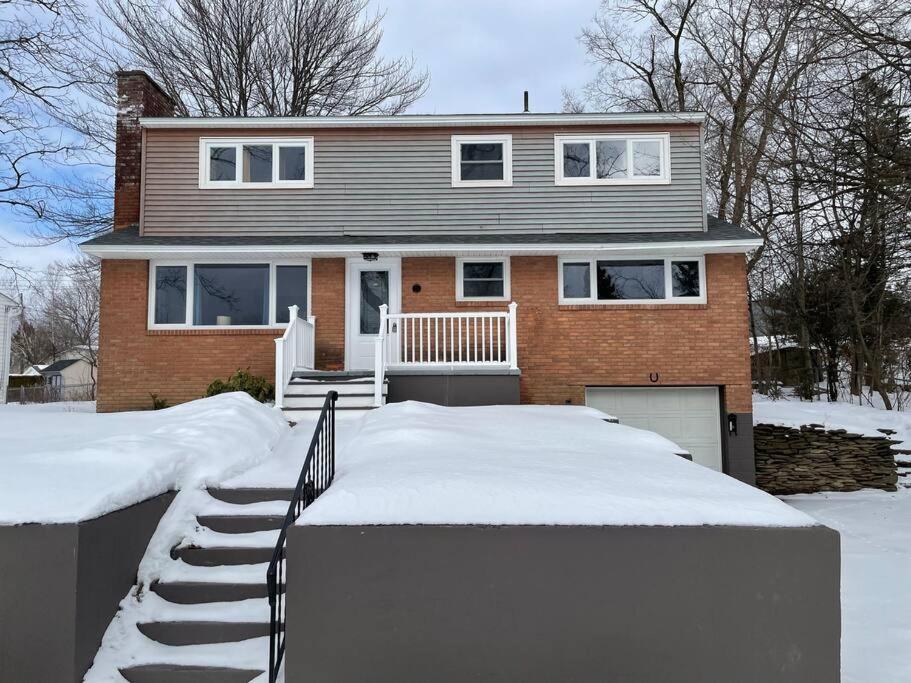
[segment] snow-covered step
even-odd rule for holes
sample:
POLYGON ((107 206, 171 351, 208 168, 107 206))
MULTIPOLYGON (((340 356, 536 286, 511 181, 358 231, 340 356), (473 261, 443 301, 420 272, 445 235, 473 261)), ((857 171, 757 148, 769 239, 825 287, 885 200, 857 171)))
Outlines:
POLYGON ((178 646, 214 643, 231 643, 270 635, 270 625, 268 621, 250 622, 202 621, 161 621, 159 622, 141 623, 136 626, 143 635, 164 645, 178 646))
POLYGON ((167 664, 154 664, 137 666, 121 669, 119 673, 130 683, 249 683, 264 672, 254 670, 235 669, 213 666, 198 666, 167 664))
MULTIPOLYGON (((179 545, 171 550, 171 560, 160 567, 157 579, 142 598, 139 617, 130 627, 135 634, 118 670, 127 682, 136 683, 264 683, 269 649, 269 609, 267 597, 266 574, 293 491, 289 488, 212 488, 197 504, 179 545)), ((288 477, 292 482, 297 474, 292 472, 288 477)))
POLYGON ((171 603, 186 605, 240 601, 250 599, 262 599, 267 598, 267 590, 265 582, 257 583, 206 581, 176 581, 166 582, 158 581, 151 585, 150 590, 171 603))
MULTIPOLYGON (((336 382, 326 380, 292 379, 287 386, 289 387, 288 391, 294 392, 303 391, 315 393, 320 393, 325 397, 326 393, 333 390, 342 394, 368 390, 372 391, 374 384, 374 378, 336 382)), ((388 381, 384 381, 384 392, 388 387, 388 381)))
POLYGON ((203 526, 215 532, 235 534, 279 529, 285 517, 284 515, 197 515, 197 521, 203 526))
POLYGON ((271 559, 274 551, 272 547, 191 547, 176 548, 172 553, 175 559, 179 559, 187 564, 200 567, 217 567, 227 565, 249 565, 263 563, 268 563, 271 559))
POLYGON ((375 373, 371 370, 296 370, 292 372, 292 380, 330 381, 341 382, 363 380, 372 380, 375 373))
MULTIPOLYGON (((325 402, 325 394, 310 394, 294 392, 284 396, 283 409, 307 408, 314 410, 320 410, 325 402)), ((357 408, 369 409, 374 407, 374 394, 371 388, 371 391, 362 393, 339 394, 336 403, 336 409, 357 408)))
POLYGON ((275 501, 283 501, 285 512, 293 494, 293 489, 261 488, 208 488, 208 494, 219 501, 239 505, 245 505, 255 503, 271 503, 275 501))

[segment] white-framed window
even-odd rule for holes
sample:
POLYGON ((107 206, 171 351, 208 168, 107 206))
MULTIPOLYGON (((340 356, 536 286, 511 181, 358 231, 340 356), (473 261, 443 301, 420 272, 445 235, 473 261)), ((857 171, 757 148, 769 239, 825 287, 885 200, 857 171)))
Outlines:
POLYGON ((606 135, 555 135, 555 185, 593 185, 670 184, 670 142, 668 133, 651 133, 647 134, 606 135))
POLYGON ((626 256, 570 257, 559 258, 558 269, 558 282, 559 304, 587 303, 606 304, 658 304, 667 303, 702 304, 706 302, 705 260, 703 256, 656 257, 640 256, 626 256))
POLYGON ((269 188, 312 188, 314 184, 313 153, 314 145, 312 137, 294 138, 201 138, 199 144, 199 188, 242 188, 246 189, 269 188))
POLYGON ((452 187, 496 187, 512 185, 512 135, 454 135, 451 139, 452 170, 452 187))
POLYGON ((460 301, 504 301, 510 299, 510 263, 509 258, 472 258, 456 258, 456 299, 460 301))
POLYGON ((266 260, 253 262, 201 261, 150 261, 148 328, 153 329, 199 329, 280 327, 288 322, 290 305, 299 305, 299 315, 306 317, 310 313, 311 269, 309 259, 289 261, 266 260))

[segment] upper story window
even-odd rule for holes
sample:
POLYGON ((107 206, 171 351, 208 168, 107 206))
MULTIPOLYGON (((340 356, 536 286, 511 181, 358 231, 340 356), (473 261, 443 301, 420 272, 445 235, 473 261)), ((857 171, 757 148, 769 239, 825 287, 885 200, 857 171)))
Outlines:
POLYGON ((620 304, 639 303, 706 303, 706 291, 704 257, 642 258, 561 258, 559 266, 559 303, 616 303, 620 304))
POLYGON ((512 185, 512 135, 466 135, 464 136, 452 136, 451 142, 452 164, 452 187, 491 187, 512 185))
POLYGON ((555 180, 557 185, 638 184, 666 184, 670 182, 669 135, 665 133, 639 135, 555 135, 555 180))
POLYGON ((274 139, 254 138, 245 139, 233 138, 201 138, 200 143, 200 170, 199 183, 202 188, 240 187, 245 188, 313 188, 313 138, 278 138, 274 139))
POLYGON ((465 301, 475 300, 482 301, 501 301, 509 299, 510 295, 509 266, 509 258, 458 258, 456 264, 456 300, 465 301))

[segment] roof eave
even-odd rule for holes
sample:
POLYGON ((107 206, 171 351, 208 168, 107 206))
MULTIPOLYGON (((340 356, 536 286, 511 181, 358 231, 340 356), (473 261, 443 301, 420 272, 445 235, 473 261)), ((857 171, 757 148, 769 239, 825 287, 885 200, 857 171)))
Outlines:
POLYGON ((518 114, 406 115, 387 115, 285 117, 140 117, 140 125, 145 128, 265 128, 343 128, 438 127, 523 126, 564 126, 642 124, 701 124, 706 118, 705 112, 658 112, 632 113, 569 114, 542 114, 522 113, 518 114))
POLYGON ((746 253, 761 246, 762 239, 748 240, 713 240, 676 242, 604 243, 581 244, 577 243, 527 244, 407 244, 307 245, 303 244, 271 245, 80 245, 82 252, 104 259, 194 258, 220 256, 237 258, 252 257, 339 257, 356 255, 368 252, 391 256, 419 256, 423 255, 450 256, 491 254, 506 255, 574 255, 595 253, 628 254, 667 254, 686 255, 724 253, 746 253))

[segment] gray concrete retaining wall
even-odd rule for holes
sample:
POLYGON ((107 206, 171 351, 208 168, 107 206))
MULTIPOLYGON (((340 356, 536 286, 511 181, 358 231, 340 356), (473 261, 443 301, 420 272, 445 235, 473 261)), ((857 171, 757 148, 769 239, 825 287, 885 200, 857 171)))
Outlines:
POLYGON ((102 637, 120 602, 134 583, 139 562, 160 519, 173 498, 173 494, 165 494, 128 508, 76 524, 0 526, 0 681, 57 682, 80 681, 91 664, 102 637))
POLYGON ((287 683, 494 683, 722 683, 838 683, 840 663, 839 536, 828 528, 647 527, 293 526, 288 537, 288 579, 286 679, 287 683))
POLYGON ((519 374, 494 374, 486 373, 470 374, 438 372, 434 373, 403 373, 389 374, 388 402, 414 400, 446 406, 510 405, 519 404, 519 374))

